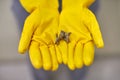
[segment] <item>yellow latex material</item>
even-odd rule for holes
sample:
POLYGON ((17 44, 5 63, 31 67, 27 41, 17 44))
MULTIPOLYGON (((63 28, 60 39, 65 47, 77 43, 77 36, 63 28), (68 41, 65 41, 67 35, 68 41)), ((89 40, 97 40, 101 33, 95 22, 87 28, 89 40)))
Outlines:
POLYGON ((40 7, 45 8, 46 7, 47 8, 52 7, 50 8, 55 8, 55 10, 57 6, 58 8, 58 2, 54 0, 55 1, 51 0, 20 0, 21 5, 25 8, 26 11, 30 13, 36 9, 36 8, 40 7), (52 4, 51 5, 51 3, 52 3, 52 4))
POLYGON ((58 66, 58 63, 60 63, 63 61, 64 64, 67 64, 70 69, 73 70, 76 68, 82 68, 83 65, 89 66, 93 62, 94 58, 94 45, 95 43, 98 48, 102 48, 104 45, 99 27, 99 26, 96 19, 94 15, 88 8, 94 1, 95 0, 63 0, 62 3, 62 12, 60 13, 58 13, 58 0, 35 0, 37 1, 31 0, 20 0, 21 3, 25 10, 31 13, 27 18, 25 21, 24 28, 21 37, 18 50, 20 53, 24 53, 28 48, 31 62, 33 66, 37 69, 41 68, 42 67, 46 70, 57 70, 58 66), (70 43, 66 43, 64 40, 60 40, 60 42, 58 45, 54 45, 55 43, 56 37, 56 33, 60 34, 61 31, 65 31, 67 33, 71 32, 70 37, 70 43))
POLYGON ((18 50, 20 53, 24 53, 28 48, 29 50, 29 54, 32 65, 37 69, 39 69, 43 67, 46 70, 53 70, 53 71, 58 69, 58 63, 61 63, 61 59, 60 56, 58 61, 57 56, 61 55, 60 54, 56 55, 56 52, 60 52, 56 50, 55 51, 54 39, 55 41, 57 30, 56 30, 58 27, 58 20, 59 16, 58 9, 58 4, 57 0, 35 0, 20 0, 20 1, 22 5, 27 11, 31 13, 26 19, 24 25, 24 26, 21 37, 18 50))
POLYGON ((104 45, 101 33, 99 27, 98 23, 95 16, 94 15, 88 8, 94 1, 95 0, 63 0, 62 3, 62 12, 60 13, 59 26, 59 34, 60 32, 60 31, 71 32, 70 37, 70 43, 66 43, 64 40, 60 41, 60 44, 58 46, 62 54, 63 63, 68 65, 68 67, 72 70, 74 70, 76 68, 82 68, 84 64, 85 65, 88 66, 92 64, 94 59, 94 43, 97 47, 98 48, 102 48, 104 45))

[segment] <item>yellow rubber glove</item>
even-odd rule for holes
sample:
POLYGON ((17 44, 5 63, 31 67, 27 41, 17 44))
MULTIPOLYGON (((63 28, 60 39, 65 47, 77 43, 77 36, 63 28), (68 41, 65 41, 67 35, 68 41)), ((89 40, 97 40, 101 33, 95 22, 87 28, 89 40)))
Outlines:
POLYGON ((97 48, 102 48, 104 45, 101 33, 99 27, 98 23, 95 16, 94 15, 88 8, 94 1, 95 0, 63 0, 62 3, 62 11, 60 15, 59 30, 59 34, 63 33, 65 35, 61 38, 60 38, 58 46, 61 52, 62 52, 62 56, 64 64, 67 64, 70 69, 73 70, 76 68, 82 68, 84 64, 85 65, 88 66, 92 64, 94 59, 94 44, 96 44, 97 48))
MULTIPOLYGON (((37 69, 40 69, 42 67, 46 70, 53 70, 53 71, 57 69, 58 67, 58 62, 56 52, 55 48, 54 41, 56 37, 55 35, 58 27, 58 20, 59 16, 58 9, 58 4, 57 0, 25 0, 20 0, 21 3, 26 10, 31 13, 26 19, 24 25, 24 26, 21 37, 19 44, 18 52, 23 53, 28 49, 29 49, 29 54, 32 65, 37 69)), ((59 62, 61 62, 60 60, 59 62)))

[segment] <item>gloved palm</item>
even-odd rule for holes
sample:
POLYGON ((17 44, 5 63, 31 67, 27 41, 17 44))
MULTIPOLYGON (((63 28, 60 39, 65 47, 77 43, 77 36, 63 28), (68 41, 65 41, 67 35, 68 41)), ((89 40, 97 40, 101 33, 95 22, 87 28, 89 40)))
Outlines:
POLYGON ((83 65, 90 66, 88 65, 92 64, 94 57, 94 43, 99 48, 103 47, 104 45, 101 34, 99 27, 99 26, 96 19, 94 15, 87 7, 93 3, 93 0, 63 0, 62 6, 63 5, 62 11, 60 17, 59 34, 62 30, 63 31, 67 33, 70 33, 68 37, 69 37, 68 44, 66 40, 61 40, 58 46, 62 53, 62 56, 64 64, 67 64, 70 69, 73 70, 76 68, 82 68, 83 65))
POLYGON ((55 35, 57 32, 56 33, 56 29, 58 26, 58 13, 57 9, 58 5, 56 1, 55 3, 55 0, 49 0, 53 2, 53 4, 51 4, 46 0, 35 0, 37 1, 32 0, 21 0, 21 2, 24 7, 27 11, 31 13, 27 18, 25 21, 24 27, 22 33, 19 45, 19 51, 20 53, 24 53, 28 48, 29 50, 29 54, 31 62, 34 67, 38 69, 42 67, 46 70, 56 70, 58 67, 58 62, 56 54, 55 46, 54 45, 54 41, 56 37, 55 35), (28 6, 30 5, 29 3, 28 5, 29 1, 31 1, 31 5, 32 6, 28 6), (37 5, 38 4, 40 5, 37 5))

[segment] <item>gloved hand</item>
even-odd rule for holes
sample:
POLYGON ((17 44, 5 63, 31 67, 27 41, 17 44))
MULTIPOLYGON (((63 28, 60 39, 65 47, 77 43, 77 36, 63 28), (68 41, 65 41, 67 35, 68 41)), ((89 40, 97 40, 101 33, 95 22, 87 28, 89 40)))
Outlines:
POLYGON ((59 44, 57 44, 59 48, 62 53, 62 56, 64 64, 67 64, 70 69, 73 70, 76 68, 82 68, 84 64, 85 65, 88 66, 92 64, 94 59, 94 44, 96 44, 97 48, 102 48, 104 45, 101 33, 99 27, 98 23, 95 16, 88 8, 94 1, 95 0, 63 0, 62 2, 63 8, 62 6, 62 11, 60 15, 59 29, 59 34, 64 34, 64 36, 59 40, 59 44))
MULTIPOLYGON (((55 48, 54 41, 56 37, 55 34, 57 33, 58 23, 59 14, 58 11, 58 4, 57 0, 20 0, 20 1, 22 5, 30 14, 26 19, 24 25, 24 26, 21 37, 19 44, 18 52, 23 53, 28 49, 29 49, 29 54, 32 65, 37 69, 40 69, 42 67, 46 70, 53 70, 53 71, 57 69, 58 67, 58 61, 57 56, 61 57, 59 55, 56 55, 57 50, 55 50, 55 48)), ((60 64, 62 62, 60 58, 59 61, 60 64)))

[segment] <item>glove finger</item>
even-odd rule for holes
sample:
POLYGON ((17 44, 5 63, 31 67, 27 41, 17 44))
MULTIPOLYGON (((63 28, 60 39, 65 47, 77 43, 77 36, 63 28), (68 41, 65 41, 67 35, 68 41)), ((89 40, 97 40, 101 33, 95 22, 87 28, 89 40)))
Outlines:
POLYGON ((100 30, 99 25, 94 14, 90 11, 88 11, 89 15, 88 17, 89 19, 88 18, 89 22, 90 23, 86 24, 90 26, 88 27, 89 29, 92 34, 93 39, 97 47, 100 48, 104 47, 104 43, 102 37, 101 31, 100 30))
POLYGON ((40 69, 42 66, 42 57, 40 53, 39 44, 39 43, 32 41, 29 49, 29 54, 32 65, 37 69, 40 69))
POLYGON ((86 66, 88 66, 92 64, 94 59, 94 45, 92 41, 89 42, 84 45, 83 54, 83 61, 86 66))
POLYGON ((60 51, 57 45, 55 45, 56 52, 58 63, 61 64, 62 62, 62 56, 60 51))
POLYGON ((75 42, 70 42, 68 45, 68 67, 72 70, 76 69, 75 68, 74 59, 74 52, 75 46, 75 42))
POLYGON ((49 48, 51 56, 52 62, 52 71, 54 71, 58 69, 58 63, 56 54, 55 49, 56 48, 52 45, 50 45, 49 48))
POLYGON ((42 55, 43 63, 43 68, 46 70, 50 70, 52 66, 52 64, 50 52, 47 46, 45 45, 40 45, 40 50, 42 55))
POLYGON ((26 21, 25 21, 23 29, 20 40, 18 50, 19 53, 23 53, 28 49, 31 39, 34 29, 34 28, 33 24, 34 26, 32 19, 33 18, 31 14, 29 17, 27 17, 26 21))
POLYGON ((64 64, 67 64, 68 60, 68 54, 67 47, 67 43, 65 41, 61 41, 59 45, 58 46, 60 51, 62 55, 62 59, 64 64))
POLYGON ((74 59, 75 67, 78 68, 82 68, 83 66, 83 44, 80 43, 82 42, 78 42, 75 48, 74 59))

